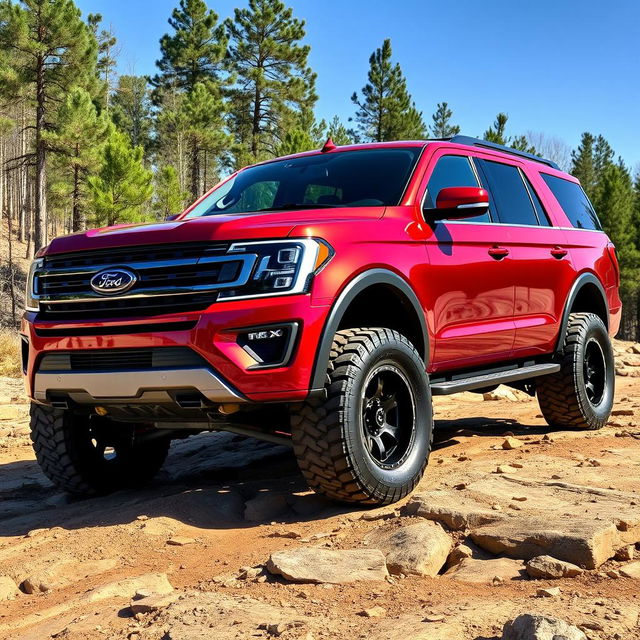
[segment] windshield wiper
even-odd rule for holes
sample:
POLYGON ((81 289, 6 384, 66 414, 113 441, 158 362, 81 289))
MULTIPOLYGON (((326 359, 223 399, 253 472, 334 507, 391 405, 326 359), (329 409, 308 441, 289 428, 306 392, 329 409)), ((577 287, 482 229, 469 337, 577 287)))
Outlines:
POLYGON ((305 209, 328 208, 333 208, 341 206, 337 204, 323 204, 301 203, 286 203, 286 204, 264 208, 258 210, 259 212, 270 211, 288 210, 305 209))

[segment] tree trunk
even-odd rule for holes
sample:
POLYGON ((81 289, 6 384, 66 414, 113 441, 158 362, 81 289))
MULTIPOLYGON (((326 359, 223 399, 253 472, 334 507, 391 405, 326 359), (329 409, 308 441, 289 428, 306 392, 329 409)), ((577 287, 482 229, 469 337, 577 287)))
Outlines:
MULTIPOLYGON (((80 204, 80 172, 77 162, 74 166, 72 202, 72 228, 73 232, 83 231, 86 227, 86 223, 84 217, 80 204)), ((76 145, 75 154, 77 159, 79 153, 78 144, 76 145)))
POLYGON ((257 81, 256 82, 254 101, 253 119, 252 126, 252 144, 251 148, 254 161, 258 161, 258 147, 260 128, 260 90, 257 81))
POLYGON ((192 197, 195 201, 201 194, 200 185, 200 160, 197 142, 194 141, 191 152, 192 156, 191 169, 191 187, 192 197))
POLYGON ((44 59, 39 55, 37 62, 36 85, 36 154, 35 199, 34 234, 33 240, 35 252, 47 243, 47 221, 46 198, 46 147, 43 135, 45 120, 45 100, 44 59))

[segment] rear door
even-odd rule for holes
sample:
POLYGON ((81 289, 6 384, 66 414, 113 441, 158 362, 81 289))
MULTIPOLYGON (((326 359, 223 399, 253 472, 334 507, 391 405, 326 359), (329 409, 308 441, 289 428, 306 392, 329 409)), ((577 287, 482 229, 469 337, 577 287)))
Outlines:
POLYGON ((552 225, 538 194, 526 174, 526 164, 515 160, 509 163, 485 158, 476 160, 483 180, 490 194, 492 215, 503 225, 507 225, 510 230, 509 249, 515 284, 514 321, 515 326, 514 357, 521 357, 547 353, 553 350, 568 290, 575 277, 575 272, 568 249, 564 231, 552 225))
POLYGON ((509 227, 495 224, 489 214, 463 220, 434 220, 428 211, 434 207, 439 190, 446 187, 481 186, 473 160, 463 152, 447 148, 438 150, 430 160, 423 184, 423 214, 427 224, 426 244, 430 263, 427 288, 431 297, 433 317, 429 319, 435 335, 435 346, 432 362, 433 370, 456 367, 474 366, 494 361, 507 359, 511 356, 515 332, 513 320, 515 286, 512 261, 509 247, 511 240, 509 227))

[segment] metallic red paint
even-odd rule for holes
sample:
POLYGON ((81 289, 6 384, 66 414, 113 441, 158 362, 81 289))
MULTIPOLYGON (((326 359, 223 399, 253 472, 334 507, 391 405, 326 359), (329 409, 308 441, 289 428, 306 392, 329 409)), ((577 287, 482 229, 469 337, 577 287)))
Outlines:
MULTIPOLYGON (((423 152, 399 206, 330 209, 215 216, 183 220, 191 207, 171 222, 121 226, 87 231, 56 239, 40 254, 44 255, 133 245, 294 237, 317 237, 328 241, 336 255, 314 279, 309 294, 215 303, 204 312, 165 314, 161 316, 76 322, 44 321, 31 311, 24 314, 21 331, 30 340, 26 380, 29 393, 38 357, 47 351, 185 345, 197 350, 233 387, 254 401, 297 401, 307 394, 320 339, 332 306, 352 278, 369 269, 382 268, 392 271, 405 280, 417 295, 428 326, 430 347, 429 371, 485 365, 519 357, 540 355, 554 351, 567 297, 578 275, 591 272, 602 284, 607 294, 610 316, 609 332, 614 335, 621 321, 617 266, 605 233, 573 229, 539 172, 574 179, 545 165, 498 151, 444 142, 414 142, 368 144, 372 146, 422 146, 423 152), (459 220, 426 222, 420 204, 436 160, 446 153, 496 160, 519 167, 535 188, 554 227, 511 226, 459 220), (294 357, 288 366, 269 370, 249 370, 246 355, 235 342, 237 328, 287 321, 300 322, 294 357), (103 336, 43 337, 36 332, 41 328, 102 327, 103 336), (195 319, 196 327, 185 331, 154 331, 154 323, 195 319), (145 333, 109 335, 109 327, 141 325, 149 327, 145 333)), ((344 153, 363 145, 325 149, 325 153, 344 153)))

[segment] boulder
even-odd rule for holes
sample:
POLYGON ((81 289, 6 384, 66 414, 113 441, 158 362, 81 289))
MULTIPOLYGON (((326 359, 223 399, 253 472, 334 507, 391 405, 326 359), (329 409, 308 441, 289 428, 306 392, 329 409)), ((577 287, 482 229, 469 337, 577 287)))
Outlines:
POLYGON ((503 554, 513 558, 528 560, 541 555, 548 555, 590 569, 595 569, 614 555, 619 542, 616 526, 610 522, 577 518, 564 518, 559 516, 514 518, 477 528, 471 532, 471 538, 480 547, 496 555, 503 554))
POLYGON ((574 564, 557 559, 547 555, 537 556, 528 561, 526 565, 527 572, 532 578, 549 579, 556 579, 566 577, 574 577, 583 573, 582 569, 574 564))
POLYGON ((319 583, 344 584, 364 580, 383 580, 389 575, 386 567, 385 558, 381 551, 372 549, 364 550, 333 550, 318 548, 300 548, 284 550, 272 553, 267 564, 267 569, 273 574, 281 575, 288 580, 300 583, 319 583))
POLYGON ((116 567, 119 562, 115 559, 100 559, 98 560, 80 562, 70 561, 59 562, 47 568, 29 575, 21 584, 21 588, 25 593, 30 594, 58 589, 84 580, 89 577, 108 571, 116 567))
POLYGON ((503 629, 502 640, 587 640, 586 635, 579 629, 559 619, 539 615, 527 614, 522 614, 512 621, 506 623, 503 629))
POLYGON ((393 574, 408 574, 424 576, 436 576, 445 564, 453 545, 450 536, 445 532, 440 524, 428 520, 419 523, 390 530, 379 528, 372 531, 365 536, 365 541, 369 546, 380 550, 385 554, 388 571, 393 574))
POLYGON ((458 564, 467 558, 472 558, 478 560, 485 560, 492 559, 492 555, 477 547, 470 539, 466 539, 452 550, 447 559, 446 565, 448 569, 458 564))
POLYGON ((623 577, 632 578, 636 579, 640 578, 640 561, 637 561, 620 567, 619 572, 623 577))
POLYGON ((458 530, 477 527, 502 520, 505 516, 493 511, 472 499, 465 496, 459 491, 432 491, 413 495, 405 508, 408 515, 415 515, 442 523, 452 530, 458 530))
POLYGON ((486 560, 479 560, 471 558, 465 558, 458 564, 446 571, 445 576, 457 581, 462 582, 484 584, 493 584, 496 578, 501 582, 508 580, 520 579, 526 575, 524 562, 507 558, 498 558, 486 560))
POLYGON ((167 575, 163 573, 151 573, 116 581, 96 588, 88 592, 83 599, 88 602, 96 602, 107 599, 118 597, 131 599, 138 593, 143 591, 155 595, 166 595, 173 592, 173 587, 168 580, 167 575))

